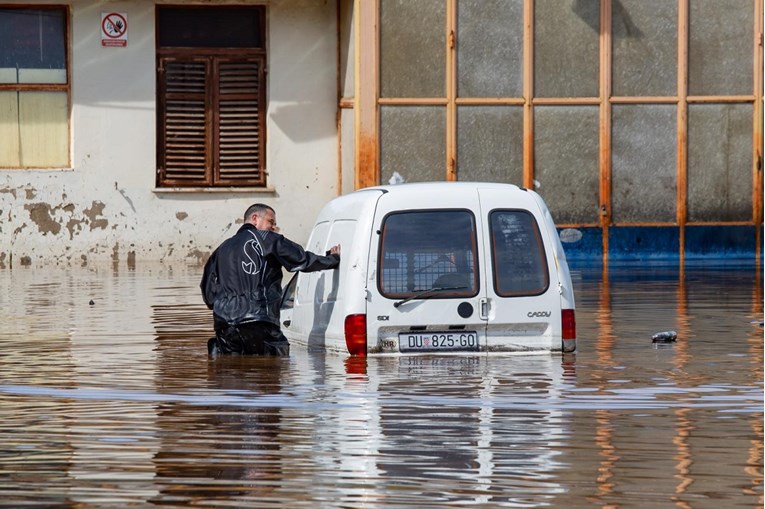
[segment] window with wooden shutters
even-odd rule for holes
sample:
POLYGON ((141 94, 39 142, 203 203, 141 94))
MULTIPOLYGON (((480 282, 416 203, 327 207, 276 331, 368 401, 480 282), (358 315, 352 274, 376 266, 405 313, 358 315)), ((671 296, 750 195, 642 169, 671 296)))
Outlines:
POLYGON ((158 187, 220 187, 265 186, 265 54, 263 40, 263 7, 237 7, 215 8, 162 6, 158 8, 158 187))

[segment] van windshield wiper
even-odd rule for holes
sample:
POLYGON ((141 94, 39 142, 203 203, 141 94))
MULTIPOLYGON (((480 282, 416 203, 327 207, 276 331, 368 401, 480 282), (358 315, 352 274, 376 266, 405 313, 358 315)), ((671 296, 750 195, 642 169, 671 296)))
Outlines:
POLYGON ((469 288, 465 286, 450 286, 448 287, 435 287, 419 291, 408 297, 402 300, 393 303, 393 306, 396 308, 406 303, 415 299, 422 299, 427 298, 433 293, 448 290, 461 290, 469 288))

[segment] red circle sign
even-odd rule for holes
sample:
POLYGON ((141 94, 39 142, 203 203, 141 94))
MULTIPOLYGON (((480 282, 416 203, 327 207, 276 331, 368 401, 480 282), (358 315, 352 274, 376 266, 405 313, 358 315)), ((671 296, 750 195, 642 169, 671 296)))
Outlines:
POLYGON ((127 28, 127 21, 120 13, 110 13, 103 18, 102 25, 102 31, 107 37, 114 38, 119 38, 125 35, 127 28))

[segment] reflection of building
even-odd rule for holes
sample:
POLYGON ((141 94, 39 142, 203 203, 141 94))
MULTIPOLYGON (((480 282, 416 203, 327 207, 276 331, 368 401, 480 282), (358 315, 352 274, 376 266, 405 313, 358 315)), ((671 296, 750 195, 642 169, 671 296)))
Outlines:
POLYGON ((671 503, 680 507, 694 507, 699 500, 717 492, 731 504, 739 497, 745 505, 761 499, 763 426, 756 402, 761 396, 755 384, 738 394, 736 390, 762 378, 763 357, 761 328, 744 336, 739 313, 751 307, 751 317, 762 316, 762 278, 759 271, 725 271, 669 266, 657 266, 610 273, 604 269, 597 281, 599 300, 592 330, 584 326, 578 333, 593 337, 596 360, 591 377, 593 402, 602 397, 602 408, 595 408, 591 415, 579 413, 571 416, 572 443, 581 443, 593 434, 598 462, 593 454, 571 454, 579 471, 564 470, 564 482, 575 487, 570 496, 583 497, 603 507, 618 507, 640 492, 641 503, 671 503), (678 331, 678 342, 665 348, 648 346, 656 355, 648 355, 640 344, 650 345, 650 332, 661 324, 678 331), (752 398, 753 412, 726 409, 726 401, 752 398), (726 356, 741 357, 742 364, 726 363, 723 370, 715 365, 726 356), (643 487, 636 484, 635 479, 651 479, 643 487), (642 313, 643 306, 649 306, 652 313, 642 313), (675 293, 667 292, 667 285, 676 288, 675 293), (634 372, 636 358, 639 373, 634 372), (719 400, 713 395, 723 393, 719 400))
POLYGON ((156 417, 152 423, 158 437, 158 444, 152 460, 156 473, 154 478, 158 493, 155 501, 161 505, 168 500, 189 502, 202 499, 252 504, 274 494, 282 481, 282 407, 268 403, 269 399, 280 395, 288 359, 236 355, 208 358, 206 347, 207 339, 213 334, 211 313, 203 304, 189 305, 185 293, 196 294, 196 287, 185 288, 175 287, 167 299, 157 298, 151 308, 157 358, 154 371, 155 381, 163 395, 156 407, 156 417))
POLYGON ((21 395, 0 394, 0 411, 3 415, 1 464, 4 471, 4 503, 11 506, 65 504, 88 504, 105 492, 112 497, 120 493, 125 502, 137 493, 144 497, 153 496, 155 472, 152 460, 159 442, 152 428, 156 418, 155 387, 152 376, 142 376, 146 368, 155 364, 151 329, 147 327, 149 304, 155 296, 142 278, 131 272, 91 267, 87 269, 19 268, 4 272, 2 294, 4 299, 3 314, 0 324, 0 357, 6 390, 14 385, 21 395))
POLYGON ((232 224, 252 200, 265 201, 278 209, 282 230, 297 239, 307 235, 315 212, 333 196, 400 176, 407 180, 492 180, 537 188, 550 206, 571 255, 622 257, 719 255, 751 257, 760 250, 762 215, 762 0, 498 0, 491 2, 456 0, 304 0, 224 2, 126 2, 10 0, 0 10, 0 167, 4 180, 0 192, 0 208, 7 210, 0 263, 94 259, 201 259, 237 225, 232 224))

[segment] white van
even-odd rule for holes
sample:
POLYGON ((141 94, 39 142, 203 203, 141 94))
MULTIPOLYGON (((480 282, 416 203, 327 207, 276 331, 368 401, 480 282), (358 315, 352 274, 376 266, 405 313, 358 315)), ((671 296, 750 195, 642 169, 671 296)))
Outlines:
POLYGON ((341 244, 341 262, 338 270, 296 274, 285 288, 281 310, 282 329, 292 345, 338 352, 358 356, 386 354, 485 353, 572 351, 576 348, 575 304, 571 279, 564 252, 548 208, 537 193, 508 184, 452 182, 406 184, 366 188, 331 200, 320 213, 305 248, 321 254, 334 244, 341 244))

